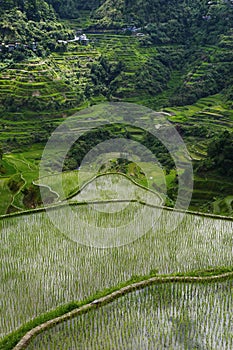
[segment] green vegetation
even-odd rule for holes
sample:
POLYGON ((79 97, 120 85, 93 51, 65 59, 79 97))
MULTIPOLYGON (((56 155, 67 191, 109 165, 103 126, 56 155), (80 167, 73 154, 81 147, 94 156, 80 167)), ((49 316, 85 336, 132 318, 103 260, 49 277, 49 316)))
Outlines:
MULTIPOLYGON (((21 327, 16 331, 3 338, 3 339, 0 343, 0 349, 9 350, 29 331, 34 330, 38 326, 42 328, 36 331, 35 334, 44 333, 36 339, 42 341, 47 338, 47 334, 51 332, 55 332, 56 336, 60 336, 64 326, 67 326, 70 340, 71 338, 70 333, 74 332, 74 323, 76 325, 77 319, 73 322, 70 320, 78 315, 80 320, 82 314, 89 313, 90 317, 92 316, 91 311, 97 307, 102 306, 110 302, 112 307, 114 308, 115 304, 114 300, 121 298, 120 304, 124 300, 123 296, 128 293, 138 294, 139 290, 143 289, 143 291, 148 288, 147 286, 155 285, 160 292, 167 288, 162 286, 163 283, 168 284, 172 282, 189 283, 193 280, 197 283, 202 283, 206 288, 210 282, 218 282, 218 287, 221 282, 230 279, 232 275, 232 269, 228 268, 222 268, 220 269, 211 269, 204 271, 195 271, 184 274, 165 275, 156 276, 156 272, 152 272, 146 276, 134 276, 128 281, 121 283, 117 286, 109 288, 95 294, 87 299, 80 302, 72 302, 38 317, 21 327), (70 327, 70 322, 72 322, 73 327, 70 327), (68 319, 68 325, 65 324, 68 319), (56 325, 62 323, 63 324, 58 326, 56 325), (48 331, 51 327, 53 329, 48 331)), ((34 346, 34 339, 27 348, 34 346)), ((174 296, 170 297, 169 301, 174 300, 174 296)), ((25 345, 21 345, 21 349, 25 347, 25 345)), ((64 346, 64 336, 62 346, 64 346)), ((51 337, 49 346, 51 346, 51 337)), ((32 333, 30 337, 34 337, 32 333)))
MULTIPOLYGON (((69 151, 67 155, 66 160, 64 165, 65 169, 75 169, 80 166, 81 162, 84 157, 92 148, 96 146, 100 143, 104 141, 109 140, 116 138, 124 138, 135 141, 138 141, 153 153, 157 158, 163 166, 167 172, 174 168, 174 161, 166 148, 161 141, 157 139, 152 135, 150 133, 136 127, 130 126, 125 123, 124 125, 120 124, 114 124, 103 126, 100 128, 92 129, 91 132, 87 133, 79 138, 78 141, 73 144, 69 151)), ((122 172, 127 171, 125 167, 121 163, 121 168, 122 172)), ((126 151, 134 153, 132 148, 132 151, 130 145, 126 151)), ((118 166, 116 163, 115 167, 119 169, 119 162, 123 162, 121 161, 119 156, 118 162, 118 166)), ((146 151, 145 156, 146 158, 146 151)))
MULTIPOLYGON (((165 3, 158 1, 146 1, 142 4, 137 1, 81 1, 77 2, 43 1, 30 2, 26 1, 5 1, 1 3, 1 40, 7 44, 18 41, 30 47, 10 51, 3 47, 0 53, 2 59, 0 77, 0 114, 1 118, 0 141, 4 152, 27 152, 29 147, 42 148, 52 131, 68 116, 80 109, 106 100, 135 102, 157 110, 162 109, 173 115, 168 116, 186 142, 193 160, 195 171, 195 183, 194 194, 190 209, 220 213, 222 206, 212 205, 232 195, 229 177, 231 170, 231 159, 227 158, 229 171, 216 171, 216 167, 224 164, 208 157, 208 150, 212 142, 227 130, 232 131, 232 80, 231 76, 232 64, 232 5, 230 1, 217 1, 212 3, 195 0, 191 4, 187 1, 182 1, 175 5, 171 0, 165 3), (84 46, 76 42, 58 43, 58 40, 72 40, 77 32, 87 32, 90 45, 84 46), (32 44, 35 40, 37 47, 33 50, 32 44), (72 15, 74 19, 68 19, 72 15)), ((16 196, 15 203, 9 208, 10 197, 6 183, 13 174, 8 169, 8 162, 4 154, 0 172, 4 178, 1 188, 6 201, 0 213, 27 207, 33 207, 41 203, 36 188, 30 186, 37 180, 36 171, 29 174, 24 186, 19 183, 21 190, 16 196), (22 191, 26 191, 27 197, 24 202, 22 191)), ((148 136, 128 127, 118 131, 118 135, 125 136, 143 143, 163 159, 167 174, 168 195, 167 204, 172 205, 175 195, 177 185, 171 161, 160 147, 148 136)), ((79 148, 79 156, 69 153, 64 170, 76 169, 87 147, 82 144, 79 148)), ((98 132, 86 138, 94 144, 106 136, 98 132)), ((231 210, 224 208, 224 214, 231 215, 231 210)), ((228 141, 230 151, 233 143, 228 141)), ((75 190, 70 188, 67 194, 75 190)), ((110 129, 109 137, 113 134, 110 129)))
MULTIPOLYGON (((232 266, 232 220, 226 221, 187 214, 179 226, 173 232, 173 225, 179 221, 182 214, 170 211, 166 211, 133 201, 123 202, 121 203, 108 203, 73 205, 71 212, 68 207, 62 207, 49 211, 60 230, 55 227, 45 212, 6 218, 1 220, 1 230, 2 248, 1 252, 2 274, 1 292, 4 297, 2 303, 2 312, 1 324, 2 336, 13 331, 29 320, 58 306, 76 300, 82 300, 100 290, 107 288, 129 279, 136 275, 145 275, 149 272, 156 269, 159 274, 166 274, 213 268, 214 272, 220 266, 232 266), (102 236, 98 230, 110 227, 115 231, 102 236), (118 246, 119 242, 128 244, 118 246), (104 245, 106 249, 96 248, 104 245)), ((129 182, 125 196, 133 199, 140 195, 133 184, 129 182)), ((106 195, 110 195, 108 182, 105 187, 106 195)), ((92 191, 88 186, 82 191, 92 191)), ((89 185, 98 187, 98 182, 89 185)))
MULTIPOLYGON (((227 175, 231 168, 231 165, 224 175, 220 164, 224 164, 224 161, 215 164, 215 160, 220 159, 223 155, 212 154, 212 159, 208 156, 209 151, 218 140, 223 139, 225 134, 226 145, 228 144, 230 149, 232 142, 232 136, 231 136, 233 124, 232 122, 233 118, 232 110, 227 107, 223 93, 200 99, 193 105, 174 107, 168 107, 163 110, 173 115, 167 117, 176 127, 186 144, 193 162, 195 175, 194 180, 194 191, 190 209, 208 211, 220 214, 219 208, 212 204, 216 201, 224 201, 225 198, 232 194, 231 176, 227 175)), ((231 215, 231 208, 229 211, 226 207, 222 210, 224 214, 231 215)), ((230 160, 231 154, 230 151, 222 157, 230 160)))
MULTIPOLYGON (((0 329, 0 350, 11 350, 27 331, 40 324, 117 291, 134 283, 146 280, 147 287, 124 296, 107 305, 90 304, 95 309, 64 322, 36 337, 27 349, 45 349, 92 348, 101 349, 140 348, 233 349, 231 329, 232 279, 219 281, 232 275, 233 156, 233 5, 232 0, 202 1, 176 0, 78 0, 0 0, 0 215, 8 214, 1 218, 1 247, 0 256, 1 272, 0 293, 2 297, 0 329), (157 138, 134 125, 131 116, 118 116, 113 123, 99 128, 100 123, 112 122, 100 113, 83 112, 74 131, 83 135, 70 149, 66 155, 62 173, 58 173, 58 158, 66 139, 62 137, 49 155, 54 162, 47 161, 45 174, 39 173, 40 161, 46 143, 53 131, 68 117, 85 108, 105 101, 118 102, 132 102, 162 112, 155 114, 156 122, 163 115, 171 122, 186 143, 194 169, 194 188, 189 210, 228 216, 218 218, 200 214, 196 215, 166 209, 161 205, 174 206, 182 173, 178 173, 171 155, 157 138), (97 145, 104 152, 104 141, 119 138, 126 140, 125 152, 117 152, 112 145, 111 157, 104 162, 97 156, 91 167, 83 162, 86 154, 97 145), (152 161, 145 151, 140 158, 126 158, 126 152, 133 153, 133 142, 138 143, 153 153, 158 162, 152 161), (190 283, 198 278, 203 284, 190 283), (88 40, 79 39, 84 32, 88 40), (49 207, 48 214, 43 207, 45 203, 49 207), (155 277, 153 286, 148 280, 155 277), (217 276, 210 285, 211 276, 217 276)), ((145 116, 142 122, 154 128, 153 118, 145 116)))
POLYGON ((42 151, 41 147, 34 147, 29 151, 27 150, 23 153, 8 154, 4 154, 2 161, 1 182, 1 190, 3 201, 1 201, 1 206, 0 215, 5 214, 11 212, 24 210, 25 208, 30 209, 35 207, 41 204, 39 189, 32 185, 33 180, 38 177, 38 165, 42 151))
POLYGON ((199 349, 205 346, 212 349, 225 349, 232 347, 231 327, 229 322, 232 303, 232 281, 222 283, 206 284, 156 284, 123 296, 109 304, 85 313, 45 331, 32 340, 27 349, 68 349, 72 348, 79 349, 83 348, 92 349, 135 349, 145 347, 149 349, 169 348, 199 349))
POLYGON ((206 167, 208 171, 208 169, 213 169, 217 172, 226 176, 231 180, 233 179, 233 133, 230 134, 227 130, 219 136, 209 144, 207 151, 207 159, 203 162, 204 164, 200 167, 206 167))
MULTIPOLYGON (((170 113, 169 118, 185 141, 193 161, 195 169, 194 191, 190 209, 197 211, 201 210, 221 214, 220 210, 212 203, 232 195, 231 176, 226 176, 231 167, 225 172, 221 171, 219 163, 216 163, 220 170, 216 171, 215 160, 208 160, 208 150, 215 141, 220 138, 220 129, 222 134, 229 135, 225 130, 232 130, 232 114, 224 104, 222 95, 216 95, 211 97, 200 99, 196 104, 182 107, 167 107, 164 111, 170 113)), ((165 177, 169 197, 167 203, 172 203, 177 188, 176 173, 173 169, 174 165, 169 154, 161 144, 151 136, 127 123, 124 125, 120 124, 102 129, 97 128, 83 136, 70 150, 65 161, 64 170, 77 169, 82 159, 88 151, 95 145, 110 138, 123 137, 142 143, 155 154, 166 173, 154 173, 149 171, 146 184, 140 171, 132 171, 132 166, 117 165, 117 158, 121 158, 121 154, 113 154, 113 163, 103 171, 114 170, 123 172, 137 181, 154 189, 164 185, 164 181, 159 181, 165 177)), ((28 179, 23 189, 29 188, 31 184, 37 180, 38 174, 38 166, 43 144, 53 127, 59 124, 60 118, 49 119, 45 117, 38 120, 28 117, 28 120, 12 122, 5 120, 5 132, 1 133, 4 150, 21 151, 22 156, 16 153, 9 155, 3 153, 2 166, 2 176, 7 180, 16 173, 24 172, 28 179), (37 141, 30 152, 25 144, 33 142, 36 136, 37 141), (9 141, 10 129, 15 136, 9 141), (21 129, 26 124, 27 128, 22 135, 21 129), (12 165, 19 170, 12 170, 12 165), (4 135, 8 136, 4 143, 4 135), (30 155, 29 162, 26 160, 30 155)), ((81 131, 99 122, 92 114, 78 123, 81 131)), ((66 195, 74 192, 80 185, 77 181, 76 173, 70 175, 75 180, 64 186, 66 195)), ((230 133, 225 146, 225 152, 230 162, 231 152, 227 151, 226 144, 230 150, 232 143, 230 133)), ((231 211, 224 208, 223 215, 231 215, 231 211)), ((57 193, 56 186, 51 182, 50 187, 57 193)), ((37 204, 33 202, 25 207, 33 207, 37 204)), ((149 163, 142 166, 149 168, 153 165, 149 163)), ((85 178, 91 180, 91 173, 89 168, 90 175, 85 178)), ((3 215, 7 210, 7 206, 2 212, 3 215)), ((53 181, 57 175, 49 178, 53 181)), ((22 197, 22 194, 18 194, 17 198, 22 197)), ((22 205, 15 205, 23 209, 22 205)), ((140 168, 140 160, 137 164, 140 168)), ((119 118, 119 122, 124 121, 119 118)))
POLYGON ((12 60, 18 62, 30 57, 37 56, 43 56, 57 47, 57 40, 71 35, 71 31, 67 29, 60 23, 56 21, 56 15, 54 9, 44 0, 37 1, 21 0, 5 0, 0 2, 0 15, 1 21, 0 30, 1 58, 7 61, 12 60))
MULTIPOLYGON (((90 40, 91 46, 96 46, 98 54, 103 56, 100 60, 92 64, 90 79, 85 91, 85 97, 89 98, 94 95, 114 96, 119 98, 123 98, 146 95, 154 95, 164 91, 169 85, 169 81, 177 72, 182 73, 183 77, 175 92, 169 99, 172 105, 192 103, 198 98, 216 93, 231 86, 232 53, 229 49, 232 44, 231 26, 233 15, 232 5, 230 1, 205 2, 198 0, 193 1, 191 7, 188 0, 180 1, 174 7, 174 1, 170 0, 165 3, 157 0, 141 2, 137 1, 99 1, 77 2, 73 1, 65 2, 38 0, 32 3, 26 0, 20 1, 5 1, 2 5, 2 25, 1 30, 2 40, 6 42, 19 41, 23 43, 36 41, 38 47, 34 50, 20 48, 11 52, 3 47, 1 54, 7 63, 11 58, 15 61, 31 56, 46 56, 52 52, 66 53, 78 46, 77 57, 84 51, 86 56, 86 51, 76 43, 64 44, 59 44, 58 40, 67 40, 72 38, 77 30, 97 31, 97 34, 90 34, 90 40), (75 16, 74 22, 66 21, 60 21, 56 15, 65 18, 75 16), (105 30, 103 34, 98 34, 99 27, 105 30), (85 18, 89 18, 89 24, 85 23, 85 18), (137 69, 136 81, 133 73, 137 69), (113 29, 106 32, 107 28, 113 29)), ((93 62, 93 52, 88 55, 89 62, 93 62)))

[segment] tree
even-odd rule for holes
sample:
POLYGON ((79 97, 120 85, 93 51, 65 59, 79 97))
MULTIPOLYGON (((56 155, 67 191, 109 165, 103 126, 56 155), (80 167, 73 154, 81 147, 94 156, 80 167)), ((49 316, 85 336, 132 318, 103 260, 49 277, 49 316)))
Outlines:
POLYGON ((222 175, 233 177, 233 134, 228 131, 224 131, 223 133, 218 136, 209 144, 207 152, 207 159, 203 162, 199 168, 199 170, 204 171, 209 170, 213 170, 217 172, 222 175))
POLYGON ((2 161, 3 155, 3 149, 1 145, 0 146, 0 163, 2 161))

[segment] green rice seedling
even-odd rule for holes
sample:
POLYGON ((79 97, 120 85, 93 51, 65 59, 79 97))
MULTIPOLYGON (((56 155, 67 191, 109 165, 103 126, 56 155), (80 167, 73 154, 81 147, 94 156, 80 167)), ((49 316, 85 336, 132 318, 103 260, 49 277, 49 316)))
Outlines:
POLYGON ((232 327, 232 315, 231 311, 233 306, 232 289, 233 285, 231 281, 201 284, 184 283, 154 285, 121 297, 109 304, 62 323, 50 329, 35 337, 27 348, 28 350, 85 349, 97 350, 102 349, 133 349, 180 349, 184 350, 195 349, 214 349, 231 350, 233 346, 232 327))
POLYGON ((214 268, 220 266, 232 266, 232 231, 233 225, 232 221, 228 221, 187 214, 182 222, 174 231, 166 232, 167 228, 178 219, 181 214, 171 212, 134 202, 129 202, 127 207, 119 212, 119 203, 116 211, 108 213, 103 211, 103 203, 98 210, 98 204, 88 204, 72 206, 72 211, 68 208, 59 208, 52 210, 58 225, 69 231, 74 233, 74 237, 66 235, 52 224, 46 212, 2 219, 0 223, 1 227, 1 249, 0 253, 1 273, 0 293, 2 296, 0 329, 2 337, 12 331, 29 320, 64 303, 74 300, 81 300, 93 294, 98 290, 115 285, 120 282, 130 279, 134 275, 145 275, 155 268, 161 273, 185 272, 198 269, 214 268), (95 238, 98 227, 112 227, 110 237, 106 236, 110 241, 119 234, 127 239, 133 233, 126 229, 128 222, 134 222, 145 208, 146 219, 139 222, 136 239, 125 245, 105 248, 81 244, 82 240, 93 242, 95 238), (154 219, 160 215, 159 219, 154 224, 154 219), (149 222, 152 228, 147 231, 149 222))

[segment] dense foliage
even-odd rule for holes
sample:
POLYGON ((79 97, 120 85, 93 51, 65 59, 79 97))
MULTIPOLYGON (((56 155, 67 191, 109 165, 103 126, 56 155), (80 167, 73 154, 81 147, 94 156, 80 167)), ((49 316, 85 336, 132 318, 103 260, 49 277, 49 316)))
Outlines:
MULTIPOLYGON (((93 129, 92 131, 87 133, 74 143, 68 153, 65 161, 64 170, 73 170, 78 168, 86 154, 94 147, 104 141, 119 137, 125 138, 137 141, 137 139, 134 134, 127 131, 127 124, 123 130, 121 125, 114 124, 116 125, 106 126, 97 129, 93 129)), ((168 172, 175 166, 174 161, 164 145, 150 133, 141 130, 142 136, 141 143, 155 155, 164 168, 168 172)), ((151 160, 146 151, 143 160, 145 161, 149 161, 151 160)), ((127 145, 125 152, 130 152, 131 147, 127 145)), ((135 132, 136 131, 140 132, 140 129, 135 128, 135 132)), ((119 159, 115 169, 119 164, 119 159)), ((123 167, 121 167, 122 172, 124 172, 123 167)), ((127 163, 123 162, 124 166, 127 163)), ((133 154, 133 147, 132 152, 133 154)))
POLYGON ((166 1, 160 0, 144 1, 136 0, 107 0, 94 12, 94 16, 98 21, 98 25, 107 26, 121 26, 125 24, 132 24, 140 27, 144 27, 154 43, 186 43, 193 39, 196 43, 205 42, 215 42, 218 35, 227 30, 231 27, 233 16, 232 2, 227 0, 212 1, 194 0, 196 1, 184 0, 179 1, 171 0, 166 1))
POLYGON ((215 170, 218 174, 226 176, 233 178, 233 134, 227 131, 226 131, 216 137, 210 143, 208 147, 207 159, 203 161, 199 169, 201 171, 215 170))
POLYGON ((150 35, 152 42, 157 44, 164 43, 186 43, 193 39, 196 43, 205 42, 216 42, 218 35, 230 29, 233 18, 233 11, 232 2, 229 0, 224 1, 220 0, 214 2, 198 0, 193 1, 185 0, 176 1, 174 0, 169 0, 165 2, 160 0, 147 1, 119 0, 102 0, 79 1, 71 0, 67 1, 43 0, 8 0, 6 1, 0 0, 0 13, 2 17, 1 34, 6 35, 14 32, 9 24, 13 25, 18 23, 19 18, 12 18, 13 22, 9 21, 11 16, 16 12, 25 20, 33 21, 37 22, 42 21, 54 21, 57 15, 64 18, 75 18, 84 16, 82 10, 87 10, 91 13, 96 25, 101 27, 122 27, 126 25, 134 25, 142 27, 146 33, 150 35))
POLYGON ((32 55, 34 50, 38 56, 40 56, 55 50, 58 39, 69 37, 70 33, 61 23, 57 21, 57 15, 54 10, 53 7, 43 0, 36 0, 32 1, 26 0, 13 0, 11 1, 0 1, 0 33, 1 55, 3 59, 7 59, 12 58, 16 61, 20 61, 27 57, 32 55), (10 50, 7 45, 11 44, 13 45, 18 42, 17 50, 10 50))

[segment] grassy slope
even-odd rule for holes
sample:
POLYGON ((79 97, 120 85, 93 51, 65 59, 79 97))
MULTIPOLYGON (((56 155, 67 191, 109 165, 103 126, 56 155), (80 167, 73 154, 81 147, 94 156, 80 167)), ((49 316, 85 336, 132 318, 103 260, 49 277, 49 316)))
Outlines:
POLYGON ((39 146, 34 145, 30 150, 24 150, 24 152, 18 153, 13 153, 5 154, 3 158, 3 165, 5 172, 1 174, 1 197, 3 200, 1 201, 0 216, 6 213, 9 207, 11 207, 15 210, 21 210, 25 209, 23 202, 23 196, 22 191, 30 185, 34 179, 38 178, 38 163, 42 153, 43 148, 39 146), (8 185, 11 180, 19 181, 21 178, 20 184, 20 188, 16 189, 18 191, 10 190, 8 185))
MULTIPOLYGON (((233 111, 227 107, 223 93, 200 99, 195 104, 186 106, 176 107, 167 107, 164 110, 174 115, 168 119, 174 124, 182 126, 188 126, 188 128, 193 128, 202 127, 208 130, 209 138, 205 135, 201 136, 183 135, 185 141, 187 145, 190 154, 194 162, 205 158, 206 156, 207 147, 211 139, 211 135, 217 134, 222 131, 226 130, 233 130, 233 111)), ((203 177, 195 176, 195 183, 193 197, 191 205, 191 209, 203 208, 203 210, 212 210, 217 214, 221 212, 225 214, 232 215, 232 208, 225 204, 224 197, 226 197, 233 194, 231 180, 214 174, 207 174, 203 177), (213 205, 212 209, 211 208, 213 202, 219 202, 223 201, 223 206, 213 205)))

